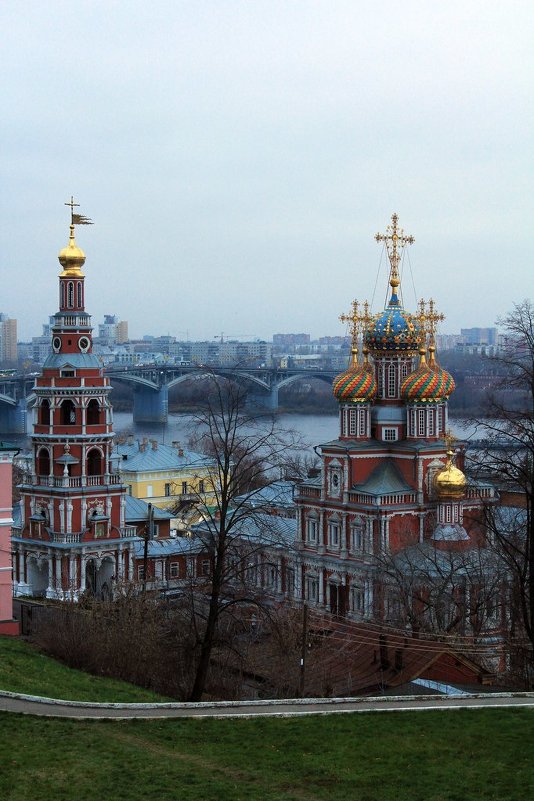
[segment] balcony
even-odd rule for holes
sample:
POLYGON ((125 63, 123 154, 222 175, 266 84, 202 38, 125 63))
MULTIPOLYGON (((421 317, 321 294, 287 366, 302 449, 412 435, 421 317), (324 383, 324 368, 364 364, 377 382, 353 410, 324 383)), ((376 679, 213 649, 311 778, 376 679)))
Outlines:
POLYGON ((67 533, 62 533, 50 532, 50 540, 56 543, 71 544, 75 544, 80 543, 82 535, 80 532, 76 533, 71 532, 67 533))
POLYGON ((297 488, 297 497, 301 497, 321 499, 321 488, 313 486, 301 486, 297 488))
POLYGON ((121 538, 125 538, 138 537, 139 535, 135 526, 126 526, 119 529, 120 535, 121 538))
POLYGON ((89 487, 111 485, 119 485, 122 483, 120 474, 105 474, 102 476, 78 476, 74 477, 68 476, 40 476, 36 478, 36 483, 40 486, 54 487, 63 488, 89 486, 89 487))

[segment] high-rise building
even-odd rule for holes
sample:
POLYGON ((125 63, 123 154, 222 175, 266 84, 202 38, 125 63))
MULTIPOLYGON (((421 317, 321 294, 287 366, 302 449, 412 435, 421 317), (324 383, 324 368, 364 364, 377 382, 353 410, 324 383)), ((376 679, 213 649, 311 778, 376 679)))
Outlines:
POLYGON ((9 318, 8 314, 0 313, 0 362, 16 363, 17 359, 17 320, 9 318))
POLYGON ((118 344, 123 344, 128 341, 128 321, 120 321, 116 315, 105 315, 103 324, 99 324, 98 331, 98 335, 99 343, 103 345, 110 346, 118 344))

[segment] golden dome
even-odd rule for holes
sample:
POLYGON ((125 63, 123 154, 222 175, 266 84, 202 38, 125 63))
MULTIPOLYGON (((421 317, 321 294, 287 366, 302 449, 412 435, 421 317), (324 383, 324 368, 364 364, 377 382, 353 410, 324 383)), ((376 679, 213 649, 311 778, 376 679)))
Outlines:
POLYGON ((466 478, 463 472, 452 463, 452 457, 454 453, 450 448, 447 452, 447 462, 444 468, 437 473, 434 479, 434 487, 439 498, 461 498, 465 494, 466 484, 466 478))
POLYGON ((70 229, 69 244, 59 252, 58 258, 63 270, 60 274, 61 277, 83 277, 83 273, 81 269, 85 262, 85 254, 76 244, 74 233, 74 225, 70 225, 70 229))

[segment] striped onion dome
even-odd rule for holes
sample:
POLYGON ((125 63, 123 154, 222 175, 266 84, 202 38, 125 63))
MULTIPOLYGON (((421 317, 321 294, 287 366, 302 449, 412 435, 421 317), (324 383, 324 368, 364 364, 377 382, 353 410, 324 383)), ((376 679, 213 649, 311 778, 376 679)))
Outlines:
POLYGON ((352 355, 352 362, 348 370, 336 376, 333 382, 333 393, 338 402, 343 403, 359 403, 372 402, 376 396, 378 389, 376 379, 372 368, 367 361, 367 354, 365 354, 365 359, 363 364, 359 364, 357 358, 357 351, 353 348, 352 355))
POLYGON ((430 402, 442 400, 448 398, 455 388, 455 383, 453 377, 436 363, 431 349, 430 364, 426 363, 424 352, 422 352, 420 364, 417 370, 405 378, 401 386, 401 397, 408 402, 430 402))

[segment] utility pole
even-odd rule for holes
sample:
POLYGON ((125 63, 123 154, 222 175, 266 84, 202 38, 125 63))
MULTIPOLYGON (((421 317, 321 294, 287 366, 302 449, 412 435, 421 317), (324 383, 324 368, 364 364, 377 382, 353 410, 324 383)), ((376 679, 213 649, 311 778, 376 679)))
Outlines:
POLYGON ((147 573, 148 563, 148 543, 153 537, 153 532, 154 510, 152 504, 148 502, 147 525, 145 526, 144 539, 143 564, 143 594, 146 594, 147 573))
POLYGON ((303 604, 303 617, 302 640, 300 667, 299 698, 304 698, 305 678, 306 658, 307 650, 308 628, 308 607, 306 603, 303 604))

